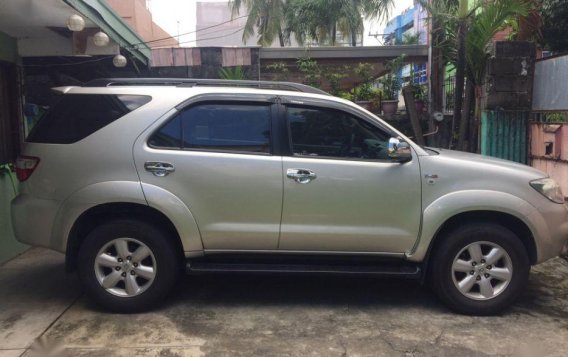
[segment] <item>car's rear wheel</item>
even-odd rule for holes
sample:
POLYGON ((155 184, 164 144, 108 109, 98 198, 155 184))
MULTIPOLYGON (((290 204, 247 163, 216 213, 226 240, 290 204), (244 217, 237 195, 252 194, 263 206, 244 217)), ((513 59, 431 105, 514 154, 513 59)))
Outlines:
POLYGON ((521 240, 512 232, 506 228, 496 224, 488 223, 478 223, 465 225, 447 232, 441 238, 441 242, 434 247, 430 263, 430 278, 434 289, 439 297, 453 310, 464 314, 485 315, 496 314, 511 305, 522 292, 526 285, 530 268, 530 264, 527 252, 521 240))
POLYGON ((95 228, 86 238, 79 251, 78 260, 78 270, 80 278, 89 296, 93 298, 96 302, 108 309, 119 312, 135 312, 145 310, 162 300, 178 279, 180 270, 180 264, 179 253, 165 234, 155 227, 144 222, 134 220, 122 219, 103 224, 95 228))

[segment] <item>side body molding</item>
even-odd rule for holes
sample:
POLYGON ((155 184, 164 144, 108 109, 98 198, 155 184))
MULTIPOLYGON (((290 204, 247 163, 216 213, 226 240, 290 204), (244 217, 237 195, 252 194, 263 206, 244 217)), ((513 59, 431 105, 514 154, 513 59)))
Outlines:
POLYGON ((167 216, 175 226, 180 236, 181 240, 186 256, 195 254, 200 255, 203 251, 203 246, 200 232, 196 220, 187 206, 176 196, 170 192, 154 185, 142 183, 142 189, 149 206, 158 210, 167 216))
POLYGON ((530 218, 532 213, 536 211, 535 207, 518 197, 504 192, 485 190, 468 190, 449 193, 437 199, 426 206, 423 212, 423 217, 421 234, 417 242, 411 251, 406 254, 407 260, 418 262, 422 261, 426 255, 430 245, 439 230, 448 219, 461 213, 476 211, 495 211, 509 214, 526 223, 535 238, 539 235, 534 233, 544 233, 543 229, 548 230, 545 224, 530 218))

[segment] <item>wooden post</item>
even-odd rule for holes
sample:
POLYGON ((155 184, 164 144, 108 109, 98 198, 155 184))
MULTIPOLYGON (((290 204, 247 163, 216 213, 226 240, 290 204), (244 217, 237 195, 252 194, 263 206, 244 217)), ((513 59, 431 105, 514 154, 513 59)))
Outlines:
POLYGON ((417 113, 415 103, 413 89, 407 86, 402 91, 405 102, 406 110, 409 116, 413 131, 414 135, 414 141, 421 146, 425 146, 425 141, 423 135, 419 117, 417 113))

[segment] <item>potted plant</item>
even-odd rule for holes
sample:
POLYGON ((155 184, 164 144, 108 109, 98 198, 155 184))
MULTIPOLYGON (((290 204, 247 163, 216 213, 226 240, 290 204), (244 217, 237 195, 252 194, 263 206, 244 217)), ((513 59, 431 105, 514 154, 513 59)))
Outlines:
POLYGON ((411 88, 414 97, 416 110, 419 115, 425 110, 425 101, 427 97, 427 88, 425 85, 416 83, 415 80, 416 77, 414 69, 414 65, 411 65, 410 79, 409 83, 407 87, 411 88))
POLYGON ((388 118, 393 116, 396 112, 398 107, 398 94, 401 88, 401 83, 402 81, 399 73, 404 59, 404 54, 386 63, 386 68, 389 72, 378 81, 382 85, 383 97, 381 101, 381 108, 384 116, 388 118))
POLYGON ((372 75, 373 71, 373 65, 366 63, 360 63, 355 67, 354 71, 362 81, 357 87, 353 88, 352 92, 354 99, 355 103, 366 109, 370 111, 372 110, 373 86, 373 79, 372 75))
POLYGON ((397 74, 389 73, 379 81, 382 86, 382 90, 384 94, 381 103, 381 109, 383 113, 386 117, 392 117, 396 113, 398 106, 398 93, 401 88, 401 79, 397 74))
POLYGON ((421 113, 425 111, 426 107, 427 90, 425 85, 419 85, 413 84, 413 90, 415 101, 415 105, 417 113, 421 113))

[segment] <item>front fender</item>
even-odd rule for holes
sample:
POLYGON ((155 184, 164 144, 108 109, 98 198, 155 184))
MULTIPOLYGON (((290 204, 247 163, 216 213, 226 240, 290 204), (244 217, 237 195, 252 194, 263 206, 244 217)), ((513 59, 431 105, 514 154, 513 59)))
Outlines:
MULTIPOLYGON (((432 242, 439 230, 447 220, 458 214, 473 211, 495 211, 509 214, 519 219, 527 224, 534 237, 537 226, 543 230, 543 225, 528 218, 536 211, 535 207, 518 197, 504 192, 485 190, 470 190, 449 193, 435 200, 424 209, 423 214, 422 228, 420 236, 412 250, 406 255, 408 260, 418 262, 423 261, 432 242)), ((539 233, 547 234, 544 231, 539 233)))

